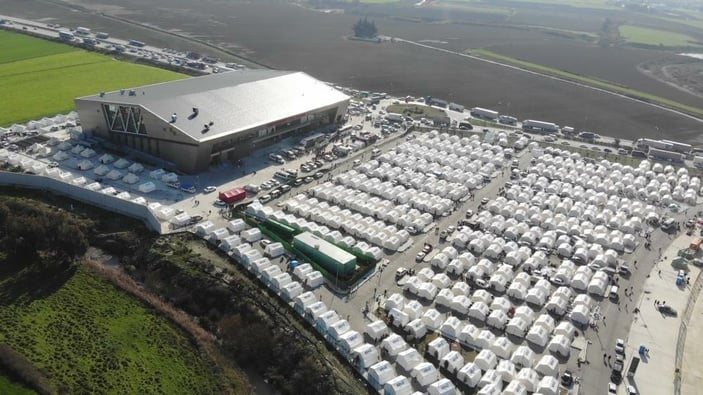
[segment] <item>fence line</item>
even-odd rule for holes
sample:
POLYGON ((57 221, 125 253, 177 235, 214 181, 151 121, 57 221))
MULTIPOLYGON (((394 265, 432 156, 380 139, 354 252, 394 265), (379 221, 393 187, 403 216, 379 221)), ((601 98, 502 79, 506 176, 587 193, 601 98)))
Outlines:
POLYGON ((0 185, 4 186, 25 188, 37 190, 49 191, 56 194, 66 196, 79 201, 102 208, 103 209, 143 221, 149 228, 162 235, 167 232, 163 225, 146 206, 97 191, 92 191, 83 187, 60 181, 50 177, 39 175, 34 175, 0 171, 0 185))

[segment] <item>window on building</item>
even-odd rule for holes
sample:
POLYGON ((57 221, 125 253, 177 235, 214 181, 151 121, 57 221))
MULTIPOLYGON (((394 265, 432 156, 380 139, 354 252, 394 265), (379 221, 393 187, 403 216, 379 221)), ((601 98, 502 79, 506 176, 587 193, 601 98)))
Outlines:
POLYGON ((108 130, 115 132, 121 132, 146 135, 147 133, 143 120, 141 112, 141 108, 133 106, 107 104, 103 104, 103 110, 105 117, 108 130))

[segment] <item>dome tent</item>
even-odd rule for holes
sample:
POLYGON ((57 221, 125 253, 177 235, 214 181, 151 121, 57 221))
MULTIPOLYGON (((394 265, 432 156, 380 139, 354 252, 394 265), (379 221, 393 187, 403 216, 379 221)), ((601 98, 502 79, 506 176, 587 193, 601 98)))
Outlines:
POLYGON ((506 337, 503 336, 496 338, 492 345, 491 344, 490 350, 495 353, 497 357, 504 359, 509 359, 513 351, 514 346, 512 342, 510 342, 506 337))
POLYGON ((452 395, 456 394, 456 388, 452 382, 448 378, 443 378, 433 383, 428 387, 427 391, 428 395, 452 395))
POLYGON ((537 389, 537 393, 544 395, 559 395, 560 391, 560 384, 558 379, 552 376, 544 376, 539 382, 537 389))
POLYGON ((438 337, 430 342, 427 346, 426 353, 436 360, 440 359, 447 355, 450 351, 450 346, 448 342, 442 337, 438 337))
POLYGON ((474 360, 474 364, 483 371, 485 372, 489 370, 494 369, 497 365, 498 361, 496 356, 491 350, 485 349, 480 351, 474 360))
POLYGON ((530 328, 527 335, 526 339, 531 343, 536 345, 540 347, 545 347, 549 339, 549 333, 544 327, 535 325, 530 328))
POLYGON ((423 388, 436 381, 440 378, 439 373, 435 366, 428 362, 422 362, 413 368, 410 373, 411 377, 415 379, 418 384, 423 388))
POLYGON ((387 356, 394 357, 409 347, 405 341, 400 335, 393 333, 384 339, 381 344, 381 347, 385 352, 387 356))
POLYGON ((396 361, 397 365, 403 369, 404 371, 409 373, 413 368, 423 362, 425 361, 420 354, 416 349, 411 347, 397 354, 396 361))
POLYGON ((380 361, 380 356, 377 348, 372 345, 365 343, 353 349, 351 353, 351 356, 356 365, 357 366, 362 369, 367 369, 380 361))
POLYGON ((459 336, 459 343, 467 347, 472 348, 476 350, 480 350, 481 346, 479 345, 477 340, 481 332, 477 327, 472 324, 467 324, 461 329, 459 336))
POLYGON ((458 318, 454 316, 450 316, 443 322, 439 329, 441 336, 442 336, 451 340, 458 340, 460 333, 463 328, 464 324, 458 318))
POLYGON ((406 324, 403 328, 409 339, 415 340, 419 340, 423 338, 427 333, 428 329, 426 325, 421 318, 417 318, 406 324))
POLYGON ((464 364, 464 359, 461 353, 457 351, 450 351, 448 354, 441 358, 439 362, 439 366, 447 370, 454 376, 464 364))
POLYGON ((469 362, 461 368, 457 374, 457 379, 462 383, 466 385, 470 388, 475 388, 478 384, 481 378, 481 370, 474 362, 469 362))
POLYGON ((395 377, 396 377, 396 373, 392 365, 387 361, 383 360, 369 367, 368 371, 368 378, 371 385, 374 389, 379 390, 383 388, 384 384, 395 377))
POLYGON ((503 390, 502 395, 527 395, 527 390, 523 383, 519 381, 515 380, 514 380, 509 383, 507 387, 503 390))
POLYGON ((500 359, 495 369, 497 374, 501 377, 502 381, 507 382, 511 382, 517 373, 515 366, 510 360, 500 359))
POLYGON ((398 376, 386 382, 383 387, 383 391, 384 395, 410 395, 413 390, 411 382, 407 377, 403 376, 398 376))
POLYGON ((549 354, 544 354, 537 363, 534 368, 536 372, 544 376, 548 376, 557 377, 559 374, 559 361, 553 356, 549 354))
POLYGON ((522 368, 518 373, 515 378, 515 379, 523 384, 528 392, 535 392, 539 384, 539 376, 536 371, 530 368, 522 368))
POLYGON ((516 366, 527 367, 532 368, 535 358, 535 353, 528 347, 524 345, 521 345, 514 351, 511 360, 516 366))
MULTIPOLYGON (((481 389, 480 393, 486 388, 493 387, 498 389, 498 394, 502 393, 501 392, 502 386, 502 380, 500 375, 498 375, 495 369, 490 369, 485 371, 480 380, 479 385, 481 389)), ((494 392, 488 392, 492 394, 494 392)))
POLYGON ((556 335, 550 340, 548 348, 551 353, 557 354, 563 357, 568 357, 570 353, 571 341, 567 336, 563 335, 556 335))
POLYGON ((382 339, 389 334, 389 329, 385 322, 381 320, 377 320, 366 325, 364 333, 371 341, 376 342, 382 339))

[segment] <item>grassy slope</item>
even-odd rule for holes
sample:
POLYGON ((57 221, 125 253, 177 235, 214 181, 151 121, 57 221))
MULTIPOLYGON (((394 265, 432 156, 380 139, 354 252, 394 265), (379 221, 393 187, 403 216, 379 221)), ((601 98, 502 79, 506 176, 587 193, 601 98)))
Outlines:
POLYGON ((15 382, 11 381, 8 377, 0 375, 0 394, 17 395, 35 395, 35 392, 15 382))
POLYGON ((0 31, 0 78, 3 82, 0 86, 0 96, 5 104, 0 116, 0 125, 8 125, 71 111, 74 107, 74 98, 101 92, 185 78, 183 75, 153 67, 117 61, 107 56, 75 49, 71 47, 17 34, 0 31), (4 53, 3 48, 12 48, 4 53), (22 45, 16 49, 14 45, 22 45))
POLYGON ((651 45, 657 45, 673 47, 677 47, 690 45, 690 41, 695 40, 691 37, 683 34, 629 25, 624 25, 619 27, 620 33, 625 39, 627 41, 633 43, 651 45))
POLYGON ((603 89, 665 106, 697 116, 703 116, 703 108, 699 108, 687 105, 668 99, 633 89, 610 82, 587 76, 580 75, 542 65, 529 62, 503 55, 484 49, 466 51, 472 55, 478 56, 542 73, 555 76, 580 83, 590 86, 603 89))
POLYGON ((0 282, 0 301, 15 300, 11 305, 0 305, 0 341, 5 342, 28 357, 38 368, 46 370, 54 385, 67 387, 69 393, 139 393, 206 394, 218 393, 217 381, 210 372, 205 362, 193 348, 186 336, 161 317, 152 313, 136 300, 127 296, 112 285, 80 268, 60 289, 45 298, 33 299, 24 297, 14 298, 13 277, 0 282))

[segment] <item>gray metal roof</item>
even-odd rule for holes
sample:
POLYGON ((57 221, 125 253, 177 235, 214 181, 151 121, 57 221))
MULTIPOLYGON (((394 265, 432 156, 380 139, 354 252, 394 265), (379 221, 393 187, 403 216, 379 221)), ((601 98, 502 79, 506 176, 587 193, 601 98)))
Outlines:
POLYGON ((116 91, 78 98, 84 100, 91 100, 108 103, 139 105, 170 123, 173 112, 177 114, 177 120, 173 125, 197 141, 201 142, 268 124, 273 122, 300 115, 322 108, 336 105, 349 99, 346 95, 302 72, 270 70, 248 70, 228 72, 197 77, 116 91), (198 115, 189 120, 193 108, 198 108, 198 115), (207 132, 203 133, 205 123, 214 122, 207 132), (129 96, 130 90, 134 90, 136 94, 129 96))
POLYGON ((319 251, 323 255, 331 259, 340 264, 348 264, 351 262, 356 262, 356 257, 323 239, 309 232, 304 232, 294 236, 294 243, 297 242, 305 244, 319 251))

